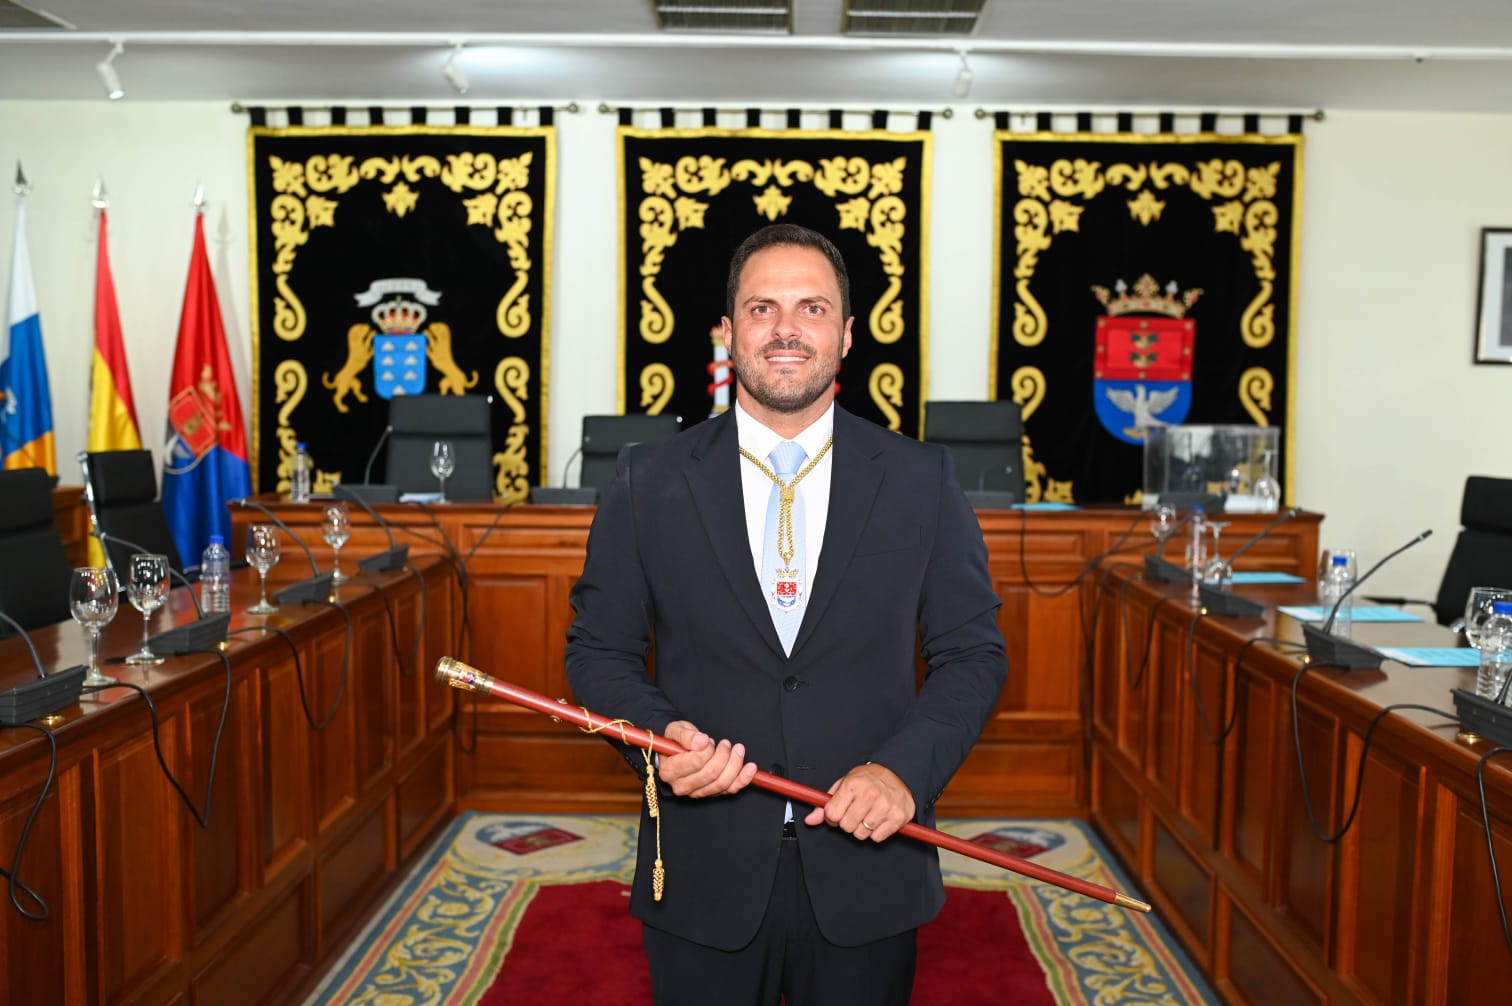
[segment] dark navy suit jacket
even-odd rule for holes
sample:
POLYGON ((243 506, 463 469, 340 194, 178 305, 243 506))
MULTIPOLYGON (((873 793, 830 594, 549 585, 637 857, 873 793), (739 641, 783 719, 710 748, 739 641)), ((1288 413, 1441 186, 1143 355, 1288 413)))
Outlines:
MULTIPOLYGON (((933 825, 932 807, 995 708, 1008 668, 980 527, 957 484, 948 451, 885 430, 835 408, 831 496, 819 564, 791 656, 784 656, 753 564, 744 513, 736 424, 730 412, 699 425, 666 444, 628 447, 592 524, 584 573, 571 594, 576 618, 567 638, 566 673, 580 703, 660 734, 671 720, 686 719, 714 738, 743 742, 759 767, 823 791, 856 765, 871 761, 888 767, 912 790, 920 823, 933 825), (922 653, 929 671, 919 687, 915 659, 922 653), (646 668, 654 644, 654 682, 646 668)), ((659 904, 650 897, 650 869, 655 856, 655 826, 643 815, 631 913, 650 925, 721 950, 739 949, 755 935, 769 900, 782 840, 783 798, 753 786, 733 796, 679 799, 663 786, 661 839, 667 891, 659 904)), ((803 825, 806 807, 795 807, 803 871, 817 921, 827 940, 853 946, 916 928, 936 915, 945 900, 935 849, 899 836, 882 843, 861 841, 832 827, 803 825)), ((644 771, 641 752, 626 751, 629 762, 644 771)))

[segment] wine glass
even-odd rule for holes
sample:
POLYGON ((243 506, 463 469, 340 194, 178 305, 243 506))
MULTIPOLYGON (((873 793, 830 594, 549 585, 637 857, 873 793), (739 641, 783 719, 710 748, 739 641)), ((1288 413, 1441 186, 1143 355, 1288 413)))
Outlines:
POLYGON ((1254 479, 1252 491, 1261 512, 1278 512, 1282 495, 1279 481, 1273 476, 1274 462, 1274 451, 1264 451, 1260 465, 1262 473, 1254 479))
POLYGON ((1159 544, 1156 555, 1162 556, 1168 540, 1175 532, 1178 520, 1178 512, 1175 507, 1165 504, 1160 504, 1152 510, 1150 532, 1157 540, 1159 544))
POLYGON ((266 615, 279 611, 278 607, 268 601, 266 589, 266 573, 279 561, 281 546, 278 526, 267 522, 249 525, 246 550, 247 560, 258 571, 260 578, 260 601, 247 611, 252 614, 266 615))
POLYGON ((115 574, 106 567, 81 567, 73 570, 69 590, 70 610, 73 618, 86 630, 88 637, 88 672, 82 684, 86 687, 108 686, 116 683, 116 679, 100 672, 99 645, 100 632, 116 614, 118 607, 118 589, 115 574))
POLYGON ((440 495, 439 502, 446 502, 445 487, 446 480, 453 472, 455 468, 455 457, 451 441, 439 440, 433 444, 430 462, 430 469, 434 476, 438 478, 440 485, 440 495))
POLYGON ((1495 601, 1512 600, 1512 590, 1503 588, 1478 586, 1471 588, 1468 595, 1464 618, 1463 631, 1470 645, 1478 648, 1481 628, 1486 620, 1491 616, 1495 601))
POLYGON ((333 582, 342 582, 349 578, 340 570, 339 555, 341 547, 349 540, 351 530, 349 508, 345 503, 333 503, 325 507, 322 525, 322 532, 325 542, 333 548, 333 582))
POLYGON ((1202 581, 1205 585, 1219 589, 1227 588, 1231 579, 1231 571, 1221 554, 1221 532, 1230 522, 1209 520, 1205 525, 1212 531, 1212 553, 1203 566, 1202 581))
POLYGON ((130 556, 127 592, 129 603, 143 615, 142 641, 138 650, 124 659, 128 665, 154 665, 164 663, 164 658, 154 653, 149 646, 149 627, 152 614, 165 603, 169 589, 169 568, 166 556, 152 553, 135 553, 130 556))

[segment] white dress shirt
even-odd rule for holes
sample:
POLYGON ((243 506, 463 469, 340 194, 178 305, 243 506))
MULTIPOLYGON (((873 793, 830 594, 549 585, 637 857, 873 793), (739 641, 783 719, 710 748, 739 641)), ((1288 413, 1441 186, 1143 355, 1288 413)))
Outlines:
MULTIPOLYGON (((826 528, 834 452, 832 448, 796 486, 794 495, 803 502, 806 561, 804 571, 805 592, 811 592, 826 528)), ((770 571, 761 568, 766 530, 766 517, 770 495, 775 483, 751 462, 742 456, 740 466, 746 525, 755 571, 763 584, 770 571)), ((770 466, 769 454, 785 439, 752 417, 738 403, 734 406, 739 446, 770 466)), ((806 454, 805 466, 821 451, 833 432, 834 406, 832 402, 825 413, 793 439, 802 446, 806 454)))

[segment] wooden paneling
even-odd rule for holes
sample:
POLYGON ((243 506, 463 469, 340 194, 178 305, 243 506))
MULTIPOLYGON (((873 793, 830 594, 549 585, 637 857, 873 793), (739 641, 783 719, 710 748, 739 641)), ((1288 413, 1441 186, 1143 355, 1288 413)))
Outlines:
MULTIPOLYGON (((1458 735, 1455 723, 1417 707, 1452 709, 1450 689, 1473 680, 1472 669, 1408 668, 1388 663, 1375 672, 1314 669, 1298 676, 1301 630, 1290 619, 1270 613, 1247 620, 1194 619, 1195 601, 1173 600, 1170 586, 1136 581, 1127 571, 1111 575, 1131 626, 1154 617, 1156 643, 1145 683, 1151 728, 1142 760, 1109 723, 1110 704, 1100 700, 1092 736, 1095 779, 1091 816, 1200 966, 1229 1001, 1267 1006, 1276 1003, 1446 1004, 1473 1001, 1512 982, 1512 953, 1503 940, 1482 830, 1475 767, 1488 742, 1458 735), (1227 702, 1237 717, 1222 745, 1211 743, 1227 702), (1323 841, 1345 827, 1350 829, 1336 842, 1323 841)), ((1501 861, 1512 865, 1512 769, 1494 762, 1485 773, 1487 801, 1501 861)), ((1431 624, 1356 624, 1353 634, 1367 646, 1453 645, 1447 631, 1431 624)), ((1099 689, 1122 688, 1121 710, 1135 704, 1132 684, 1119 678, 1135 657, 1100 646, 1095 674, 1099 689)), ((1254 589, 1269 604, 1312 602, 1312 586, 1254 589)), ((1512 868, 1503 869, 1503 887, 1512 901, 1512 868)), ((1118 635, 1124 649, 1139 644, 1118 635)))
MULTIPOLYGON (((157 710, 162 758, 209 825, 201 829, 159 766, 146 702, 133 690, 107 689, 62 712, 56 780, 28 839, 21 877, 46 899, 50 916, 43 922, 0 911, 0 1001, 58 1004, 270 1004, 294 1001, 403 865, 454 812, 450 688, 431 689, 412 671, 403 692, 383 599, 360 582, 337 591, 353 619, 352 657, 344 690, 339 671, 347 634, 343 614, 328 605, 289 606, 265 620, 244 614, 257 591, 249 576, 235 584, 230 639, 231 699, 218 753, 213 740, 226 702, 226 666, 217 655, 185 655, 148 670, 115 664, 108 671, 147 690, 157 710), (413 695, 421 710, 407 722, 422 731, 401 757, 396 696, 413 695), (300 700, 300 677, 290 645, 298 652, 312 717, 337 712, 324 729, 311 728, 300 700), (264 631, 266 625, 284 629, 289 639, 264 631)), ((35 732, 0 729, 0 860, 8 860, 48 771, 49 747, 35 732)), ((421 556, 414 564, 430 590, 425 639, 441 641, 423 659, 433 660, 458 621, 442 565, 421 556)), ((32 633, 44 664, 54 667, 80 662, 83 646, 81 631, 71 622, 32 633)), ((0 640, 0 688, 32 675, 31 659, 19 639, 0 640)), ((413 620, 417 610, 418 574, 397 572, 376 577, 413 620)), ((120 617, 105 632, 104 655, 124 655, 139 641, 140 623, 120 617)), ((176 591, 157 627, 194 617, 192 605, 176 591)))

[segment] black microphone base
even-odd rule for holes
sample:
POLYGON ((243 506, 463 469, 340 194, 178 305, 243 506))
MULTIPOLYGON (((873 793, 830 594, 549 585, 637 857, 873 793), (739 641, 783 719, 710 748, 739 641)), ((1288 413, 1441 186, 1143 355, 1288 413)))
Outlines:
POLYGON ((328 572, 273 592, 274 599, 281 604, 327 603, 334 590, 333 573, 328 572))
POLYGON ((359 483, 353 484, 337 483, 332 488, 332 497, 336 499, 359 499, 370 504, 380 503, 385 504, 393 504, 398 502, 400 493, 397 484, 371 483, 359 483))
POLYGON ((1207 513, 1220 513, 1224 511, 1225 503, 1225 495, 1201 491, 1171 491, 1159 494, 1158 505, 1170 505, 1179 511, 1191 510, 1194 506, 1201 505, 1207 513))
POLYGON ((194 621, 178 626, 149 638, 147 645, 156 655, 175 655, 214 648, 225 640, 230 619, 230 612, 221 612, 206 615, 194 621))
POLYGON ((537 486, 529 489, 529 501, 534 504, 547 505, 594 505, 597 501, 598 492, 593 486, 579 487, 559 487, 537 486))
POLYGON ((1331 634, 1309 624, 1302 625, 1308 655, 1312 663, 1322 664, 1349 669, 1377 669, 1383 660, 1381 655, 1344 637, 1331 634))
POLYGON ((0 692, 0 725, 14 726, 53 714, 78 703, 86 673, 85 665, 78 665, 33 679, 0 692))
POLYGON ((1266 608, 1263 604, 1241 597, 1229 591, 1218 589, 1205 585, 1199 585, 1199 601, 1208 614, 1220 617, 1235 618, 1256 618, 1261 616, 1266 608))
POLYGON ((968 501, 974 509, 1011 509, 1017 504, 1023 502, 1023 493, 1010 490, 993 490, 979 489, 977 490, 965 490, 965 495, 968 501))
POLYGON ((1500 746, 1512 747, 1512 708, 1482 697, 1468 690, 1456 688, 1452 690, 1455 705, 1463 729, 1481 736, 1500 746))
POLYGON ((1189 583, 1192 578, 1191 571, 1184 567, 1176 565, 1155 556, 1145 556, 1145 578, 1158 582, 1177 583, 1189 583))
POLYGON ((358 560, 358 567, 365 572, 383 572, 402 568, 406 565, 409 545, 395 547, 358 560))

